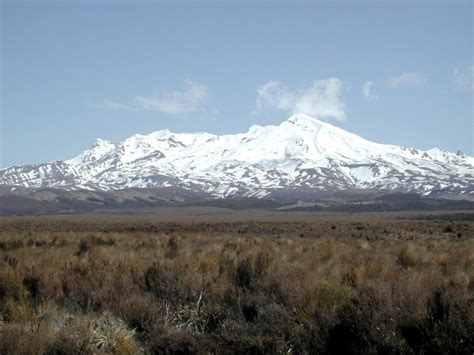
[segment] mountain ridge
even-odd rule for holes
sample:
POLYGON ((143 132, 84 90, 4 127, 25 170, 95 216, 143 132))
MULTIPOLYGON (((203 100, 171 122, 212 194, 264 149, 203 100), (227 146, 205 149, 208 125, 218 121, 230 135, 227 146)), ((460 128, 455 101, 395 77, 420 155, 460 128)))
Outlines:
POLYGON ((191 133, 174 133, 166 129, 143 135, 137 134, 116 143, 98 138, 92 147, 70 159, 35 165, 15 166, 0 170, 0 185, 19 186, 29 188, 59 188, 67 190, 87 190, 106 191, 129 188, 177 187, 211 195, 217 198, 230 197, 267 197, 282 191, 339 191, 350 188, 409 192, 444 197, 465 196, 469 198, 474 197, 474 158, 461 154, 450 153, 436 148, 427 151, 372 142, 340 128, 298 112, 277 126, 251 126, 247 132, 235 134, 217 135, 205 132, 191 133))

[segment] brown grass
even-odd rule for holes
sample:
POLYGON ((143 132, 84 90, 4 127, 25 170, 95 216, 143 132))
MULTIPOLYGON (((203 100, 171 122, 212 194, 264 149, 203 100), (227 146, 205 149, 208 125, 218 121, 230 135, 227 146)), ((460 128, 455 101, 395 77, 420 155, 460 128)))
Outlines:
POLYGON ((160 223, 72 217, 68 218, 16 218, 0 220, 0 354, 173 353, 446 353, 472 354, 474 347, 474 222, 404 222, 374 220, 281 222, 160 223))

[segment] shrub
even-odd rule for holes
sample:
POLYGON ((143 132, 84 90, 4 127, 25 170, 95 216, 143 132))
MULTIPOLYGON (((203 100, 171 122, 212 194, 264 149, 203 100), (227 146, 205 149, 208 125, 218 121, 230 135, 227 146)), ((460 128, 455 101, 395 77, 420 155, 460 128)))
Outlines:
POLYGON ((179 331, 175 331, 168 334, 155 334, 151 336, 148 345, 148 349, 151 354, 162 355, 174 355, 197 354, 199 349, 198 350, 198 345, 194 337, 186 334, 185 332, 179 331))
POLYGON ((85 240, 82 240, 80 241, 77 253, 78 256, 81 256, 86 255, 93 249, 94 245, 93 241, 89 239, 85 240))
MULTIPOLYGON (((21 277, 17 271, 9 267, 0 267, 0 301, 4 301, 9 298, 16 300, 19 300, 23 298, 25 294, 25 290, 22 282, 21 277)), ((1 302, 0 305, 1 308, 1 302)))
POLYGON ((238 262, 233 273, 233 281, 235 286, 238 290, 245 291, 251 291, 256 289, 260 287, 259 282, 261 282, 270 263, 270 259, 268 254, 260 252, 254 259, 248 257, 238 262))
POLYGON ((474 306, 468 302, 458 299, 459 296, 451 294, 444 288, 439 288, 434 290, 427 302, 427 308, 426 317, 414 323, 406 324, 401 327, 401 333, 412 349, 418 352, 433 354, 443 354, 450 353, 455 354, 468 353, 474 351, 474 341, 472 335, 474 332, 474 306))
POLYGON ((178 256, 179 250, 180 249, 179 242, 176 236, 172 236, 174 237, 169 238, 166 246, 165 255, 166 258, 171 258, 169 259, 175 258, 178 256))
POLYGON ((400 266, 404 268, 412 267, 416 265, 417 264, 417 260, 415 255, 412 249, 407 246, 403 246, 400 250, 397 256, 397 261, 400 266))
POLYGON ((329 329, 327 337, 327 352, 337 354, 368 354, 403 353, 407 352, 404 343, 396 336, 394 325, 388 314, 384 314, 381 310, 383 306, 383 301, 372 289, 362 289, 358 293, 350 302, 343 305, 337 312, 335 322, 329 329))
POLYGON ((108 275, 110 278, 111 270, 102 263, 89 260, 85 260, 68 266, 63 272, 62 279, 62 291, 68 302, 75 304, 84 310, 99 310, 112 298, 118 296, 116 292, 106 288, 108 284, 106 282, 108 275))
POLYGON ((92 352, 90 340, 90 335, 88 331, 83 327, 75 326, 71 326, 67 328, 63 328, 57 332, 51 343, 49 345, 46 351, 46 355, 80 355, 87 354, 92 352))
POLYGON ((462 238, 442 232, 445 225, 438 222, 384 221, 377 219, 364 224, 357 215, 357 222, 347 221, 270 222, 162 223, 134 220, 123 214, 118 222, 110 216, 43 218, 0 219, 0 264, 0 353, 13 354, 161 353, 166 354, 191 353, 231 354, 236 353, 389 353, 462 354, 473 353, 474 313, 473 246, 474 228, 470 222, 448 222, 456 233, 462 232, 462 238))
POLYGON ((133 354, 137 352, 138 346, 135 341, 135 330, 129 328, 124 321, 108 313, 105 313, 100 316, 92 320, 89 326, 91 337, 91 343, 93 347, 101 352, 111 352, 123 354, 133 354))
POLYGON ((17 325, 13 326, 0 326, 0 354, 11 354, 34 355, 42 354, 46 353, 50 343, 50 334, 41 334, 37 332, 27 330, 20 326, 17 325))
POLYGON ((162 306, 155 301, 152 296, 147 295, 133 294, 126 298, 119 301, 116 306, 114 311, 124 320, 131 329, 135 329, 139 338, 143 340, 147 338, 150 333, 156 330, 161 329, 165 326, 165 311, 162 306))
POLYGON ((37 276, 29 275, 23 279, 23 284, 32 299, 36 299, 39 295, 40 291, 40 280, 37 276))
POLYGON ((147 269, 144 274, 145 290, 154 294, 159 300, 174 303, 184 301, 187 297, 187 291, 183 285, 182 280, 183 282, 184 272, 180 267, 174 268, 161 264, 155 263, 147 269))

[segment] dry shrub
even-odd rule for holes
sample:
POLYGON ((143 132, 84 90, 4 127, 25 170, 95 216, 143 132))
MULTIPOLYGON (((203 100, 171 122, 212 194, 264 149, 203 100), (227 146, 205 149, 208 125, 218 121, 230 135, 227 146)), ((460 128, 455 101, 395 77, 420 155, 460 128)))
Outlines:
POLYGON ((196 335, 206 333, 211 333, 215 331, 219 325, 220 319, 220 314, 215 314, 206 307, 202 305, 202 299, 200 296, 195 304, 190 304, 179 307, 173 311, 170 320, 172 325, 179 329, 185 330, 187 333, 196 335))
POLYGON ((10 255, 6 254, 4 257, 4 262, 13 269, 16 269, 18 262, 17 258, 14 257, 10 255))
POLYGON ((19 239, 9 239, 5 240, 1 240, 0 243, 0 250, 7 251, 15 250, 16 249, 21 248, 25 245, 24 244, 23 240, 19 239))
POLYGON ((28 295, 32 302, 37 303, 47 300, 52 300, 61 301, 64 297, 61 284, 60 275, 56 272, 49 270, 29 269, 25 271, 22 283, 28 294, 28 295))
POLYGON ((378 221, 289 223, 284 222, 220 223, 159 223, 136 220, 123 216, 127 221, 97 220, 74 217, 0 222, 0 259, 0 353, 76 354, 93 353, 296 353, 472 353, 474 276, 474 227, 471 222, 462 224, 451 222, 453 232, 444 233, 445 224, 434 222, 382 222, 378 221), (20 339, 29 339, 28 347, 20 339))
POLYGON ((390 309, 385 310, 385 299, 380 289, 363 288, 358 290, 349 302, 344 304, 337 310, 335 321, 328 331, 326 351, 330 353, 349 353, 353 354, 382 353, 404 353, 408 351, 404 342, 396 333, 397 331, 390 309))
POLYGON ((2 304, 2 317, 6 322, 13 323, 15 322, 22 323, 29 328, 36 323, 36 317, 35 312, 33 307, 30 303, 23 301, 17 301, 11 298, 3 301, 2 304))
POLYGON ((96 318, 92 319, 89 328, 91 335, 91 339, 92 347, 102 352, 109 353, 130 354, 134 354, 138 351, 139 347, 135 340, 135 329, 130 329, 124 321, 108 313, 103 313, 102 315, 96 318))
POLYGON ((228 333, 212 339, 215 342, 207 348, 215 353, 230 354, 268 354, 285 353, 288 351, 279 351, 279 344, 274 337, 267 335, 254 335, 242 332, 232 333, 228 333))
POLYGON ((199 348, 198 343, 195 337, 189 335, 182 331, 176 330, 168 333, 161 333, 153 334, 150 338, 148 343, 148 347, 150 354, 162 355, 167 354, 197 354, 199 348))
POLYGON ((238 262, 232 274, 233 281, 236 288, 243 291, 249 291, 254 290, 261 286, 259 284, 264 277, 268 267, 270 263, 270 259, 267 253, 260 252, 254 257, 248 257, 239 261, 238 262))
POLYGON ((26 329, 20 325, 4 325, 0 327, 0 353, 3 354, 36 355, 41 354, 45 354, 50 346, 50 340, 49 334, 44 334, 29 330, 26 329))
POLYGON ((169 238, 166 245, 165 256, 167 258, 168 258, 172 259, 177 257, 179 252, 180 247, 178 239, 176 236, 172 236, 174 237, 169 238))
POLYGON ((70 326, 62 328, 57 332, 48 347, 46 354, 51 355, 79 355, 92 353, 90 335, 88 329, 83 325, 70 325, 70 326))
POLYGON ((152 295, 133 294, 128 297, 121 299, 117 304, 114 311, 122 319, 126 322, 131 329, 135 329, 139 338, 146 339, 150 333, 158 329, 162 329, 165 325, 165 317, 166 311, 164 307, 156 301, 152 295))
POLYGON ((62 291, 67 302, 78 306, 84 310, 106 310, 113 306, 114 303, 135 286, 130 279, 130 273, 128 268, 121 264, 112 264, 99 253, 92 253, 84 259, 76 261, 65 267, 62 273, 62 291))
POLYGON ((183 265, 177 265, 172 267, 168 264, 155 263, 145 270, 144 277, 144 281, 145 291, 153 293, 159 300, 173 303, 182 302, 188 299, 191 293, 191 285, 185 284, 186 272, 183 265))
POLYGON ((397 255, 397 262, 401 267, 406 268, 413 267, 417 265, 417 257, 414 252, 410 246, 402 246, 397 255))
POLYGON ((298 314, 301 319, 312 319, 317 314, 324 314, 333 312, 344 305, 350 300, 352 293, 350 287, 342 285, 328 283, 326 282, 317 282, 306 288, 298 301, 298 314))
POLYGON ((461 290, 440 288, 433 291, 426 305, 426 316, 420 320, 406 324, 402 324, 400 330, 402 335, 413 350, 417 352, 431 354, 451 353, 455 354, 468 353, 465 351, 469 349, 474 350, 474 340, 472 336, 474 333, 474 305, 466 297, 461 290))
POLYGON ((81 256, 89 254, 94 247, 94 243, 93 240, 89 239, 83 239, 85 240, 81 240, 78 247, 77 254, 79 256, 81 256))
POLYGON ((62 289, 64 294, 68 301, 78 305, 80 307, 85 310, 94 309, 100 309, 101 301, 99 297, 99 293, 103 286, 103 277, 105 277, 106 268, 102 265, 98 265, 97 263, 88 263, 85 262, 73 264, 64 270, 62 280, 62 289))
POLYGON ((0 266, 0 302, 10 298, 15 300, 19 300, 25 298, 25 291, 21 277, 20 273, 16 270, 8 266, 0 266))

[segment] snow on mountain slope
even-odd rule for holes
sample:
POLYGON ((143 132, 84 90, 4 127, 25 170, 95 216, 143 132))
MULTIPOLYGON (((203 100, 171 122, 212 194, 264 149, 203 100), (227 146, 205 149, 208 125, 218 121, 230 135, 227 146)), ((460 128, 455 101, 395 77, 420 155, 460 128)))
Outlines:
POLYGON ((277 126, 251 126, 248 132, 232 135, 215 135, 207 133, 174 133, 164 129, 147 135, 135 135, 116 144, 99 139, 94 146, 70 160, 30 166, 15 166, 0 170, 0 184, 38 188, 43 187, 60 187, 66 189, 112 190, 128 187, 142 187, 175 186, 210 193, 219 197, 234 195, 263 197, 277 190, 306 190, 310 191, 341 190, 349 188, 368 188, 418 192, 426 195, 447 192, 454 195, 465 195, 474 196, 474 158, 437 149, 427 151, 371 142, 337 127, 302 114, 296 114, 277 126))

